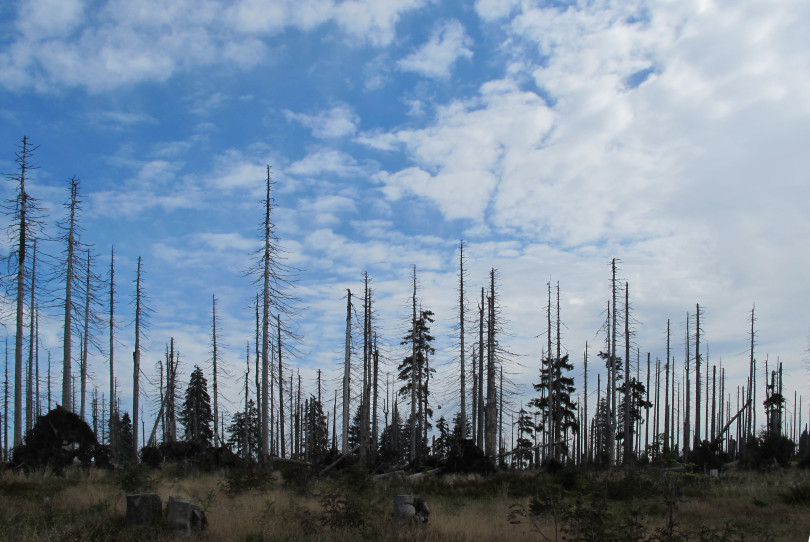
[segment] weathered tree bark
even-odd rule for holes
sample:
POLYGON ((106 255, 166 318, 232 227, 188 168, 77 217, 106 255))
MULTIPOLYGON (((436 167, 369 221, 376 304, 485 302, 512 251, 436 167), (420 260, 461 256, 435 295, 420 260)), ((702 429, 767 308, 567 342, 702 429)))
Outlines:
POLYGON ((416 267, 414 264, 413 269, 412 317, 412 358, 411 381, 411 401, 410 436, 410 450, 409 457, 411 461, 417 460, 417 427, 418 423, 417 416, 417 396, 416 389, 418 384, 417 377, 417 331, 416 298, 417 287, 416 278, 416 267))
POLYGON ((114 331, 115 327, 114 310, 115 285, 114 272, 114 247, 111 247, 111 255, 109 275, 109 364, 110 406, 108 420, 109 418, 109 439, 111 456, 114 458, 118 457, 117 442, 117 434, 116 423, 117 419, 115 382, 114 359, 114 331))
MULTIPOLYGON (((70 181, 70 193, 67 243, 66 251, 67 255, 66 268, 64 310, 63 341, 63 367, 62 390, 62 406, 69 411, 75 411, 72 399, 72 354, 71 350, 72 328, 72 292, 74 269, 74 252, 76 243, 75 234, 75 227, 76 209, 78 201, 78 183, 74 176, 70 181)), ((133 413, 133 420, 137 420, 137 413, 133 413)), ((133 427, 133 437, 138 428, 133 427)))
POLYGON ((584 355, 584 373, 583 422, 581 425, 582 429, 582 441, 585 447, 585 451, 583 459, 584 464, 590 463, 590 449, 588 445, 588 366, 588 344, 586 340, 584 355))
POLYGON ((497 452, 496 434, 497 426, 497 398, 495 360, 495 343, 496 339, 495 312, 496 295, 494 278, 495 273, 493 268, 490 273, 490 295, 488 299, 487 368, 487 389, 485 419, 485 452, 487 456, 494 459, 497 452))
POLYGON ((271 223, 270 219, 271 209, 271 185, 270 168, 268 164, 267 168, 264 231, 262 304, 263 308, 262 329, 262 451, 262 462, 269 462, 270 454, 269 431, 269 412, 271 408, 268 397, 270 384, 269 363, 269 340, 270 276, 271 223))
POLYGON ((367 462, 369 457, 370 436, 369 433, 370 403, 370 381, 371 377, 370 364, 370 311, 371 307, 370 290, 368 284, 368 274, 364 272, 363 335, 363 378, 361 400, 360 441, 360 457, 362 462, 367 462))
MULTIPOLYGON (((645 429, 645 445, 644 443, 645 450, 649 447, 649 429, 650 425, 649 408, 649 400, 645 410, 645 417, 644 421, 645 429)), ((646 390, 647 397, 649 397, 650 391, 650 354, 648 351, 647 356, 646 386, 646 390)))
POLYGON ((33 403, 34 389, 38 387, 38 379, 35 382, 33 373, 35 352, 35 311, 36 265, 36 238, 33 244, 32 255, 30 301, 29 352, 27 368, 27 373, 26 414, 26 432, 31 430, 34 423, 34 414, 33 403))
MULTIPOLYGON (((375 332, 374 339, 373 368, 373 402, 372 425, 372 460, 376 461, 379 434, 378 427, 378 380, 379 358, 379 351, 377 347, 377 338, 375 332)), ((320 402, 320 386, 319 388, 319 404, 320 402)))
POLYGON ((633 424, 631 418, 632 386, 630 374, 630 343, 629 320, 629 283, 625 282, 625 367, 624 374, 625 379, 624 408, 624 429, 623 427, 624 438, 623 442, 624 448, 624 456, 623 461, 627 463, 632 460, 633 450, 633 424))
POLYGON ((141 316, 142 289, 141 288, 141 258, 139 255, 137 264, 136 287, 135 339, 135 346, 133 354, 133 412, 132 414, 133 448, 130 452, 137 460, 139 421, 139 408, 140 354, 141 316))
MULTIPOLYGON (((213 406, 214 436, 213 445, 217 446, 222 443, 220 438, 218 421, 219 417, 218 404, 218 360, 217 337, 217 326, 216 303, 215 295, 212 295, 212 353, 213 375, 213 406)), ((247 417, 247 409, 246 414, 247 417)))
POLYGON ((349 454, 348 435, 350 420, 350 391, 351 329, 351 291, 347 288, 347 311, 346 322, 345 345, 344 370, 343 380, 342 417, 343 420, 341 449, 344 455, 349 454))
POLYGON ((484 431, 484 422, 485 418, 484 405, 484 367, 485 351, 484 340, 485 312, 485 290, 482 286, 481 293, 481 300, 479 308, 479 338, 478 361, 478 415, 477 444, 482 450, 485 448, 484 431))
POLYGON ((686 329, 686 351, 685 368, 686 380, 684 393, 685 399, 685 417, 683 421, 683 440, 682 445, 685 452, 689 452, 691 443, 690 431, 691 429, 691 413, 690 409, 691 399, 690 368, 690 352, 689 315, 687 312, 686 329))
POLYGON ((25 180, 30 166, 29 161, 33 150, 29 147, 27 137, 24 136, 21 143, 21 148, 16 157, 21 170, 17 179, 19 185, 16 206, 16 220, 18 231, 17 267, 16 308, 15 363, 14 416, 14 446, 21 445, 23 440, 23 401, 23 356, 24 312, 25 284, 25 264, 29 225, 28 210, 31 205, 29 196, 25 189, 25 180))
POLYGON ((670 404, 670 387, 669 383, 670 377, 670 321, 668 318, 667 323, 667 335, 665 373, 665 388, 664 411, 664 445, 663 443, 664 453, 669 452, 671 443, 670 426, 670 413, 671 409, 670 404))
POLYGON ((700 366, 701 362, 700 355, 700 307, 697 303, 696 310, 695 345, 695 428, 693 449, 697 450, 700 446, 701 426, 701 420, 702 416, 701 407, 701 379, 700 366))
POLYGON ((281 457, 286 458, 286 448, 284 424, 285 422, 283 398, 283 365, 282 333, 280 319, 280 315, 277 315, 276 319, 277 329, 277 348, 278 368, 279 396, 278 394, 279 412, 279 426, 280 430, 279 439, 281 451, 281 457))
MULTIPOLYGON (((617 335, 617 309, 616 300, 617 296, 616 273, 616 259, 614 258, 611 263, 612 275, 611 283, 612 297, 612 314, 611 331, 610 354, 609 358, 611 366, 609 387, 610 403, 609 430, 608 437, 609 459, 611 465, 616 464, 616 447, 617 405, 616 345, 617 335)), ((627 374, 624 378, 628 378, 627 374)))
POLYGON ((84 325, 83 344, 80 371, 80 418, 85 421, 86 394, 87 372, 88 354, 90 327, 89 328, 90 314, 90 305, 92 293, 91 286, 91 254, 89 249, 87 251, 85 291, 84 325))
POLYGON ((460 412, 461 434, 462 438, 466 438, 467 434, 466 388, 465 368, 465 308, 464 285, 464 243, 462 239, 459 244, 459 343, 460 365, 460 412))

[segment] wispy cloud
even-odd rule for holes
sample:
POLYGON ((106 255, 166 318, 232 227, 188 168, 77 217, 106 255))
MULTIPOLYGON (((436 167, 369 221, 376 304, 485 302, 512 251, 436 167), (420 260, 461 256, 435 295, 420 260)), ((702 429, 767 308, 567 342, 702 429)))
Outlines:
POLYGON ((471 59, 473 55, 471 48, 472 40, 468 37, 462 24, 457 19, 439 23, 434 30, 429 40, 418 49, 398 62, 398 67, 404 71, 413 71, 427 77, 445 79, 449 77, 452 67, 459 58, 471 59))
POLYGON ((34 0, 20 3, 14 32, 8 38, 0 56, 0 86, 15 90, 33 88, 47 93, 64 88, 81 87, 95 92, 106 91, 142 81, 165 81, 177 72, 193 67, 216 65, 235 65, 247 70, 266 59, 268 47, 265 41, 288 28, 311 30, 331 21, 353 43, 380 46, 390 43, 394 38, 396 24, 403 14, 421 8, 424 0, 399 0, 387 2, 356 0, 337 2, 326 0, 285 1, 272 3, 244 0, 228 5, 209 1, 201 2, 182 0, 166 4, 150 0, 134 3, 117 0, 108 0, 87 13, 79 0, 58 1, 34 0))
POLYGON ((297 113, 287 110, 284 111, 285 116, 289 121, 293 121, 311 129, 314 136, 323 139, 329 139, 343 137, 352 135, 356 132, 359 119, 357 115, 346 105, 342 104, 312 115, 297 113))

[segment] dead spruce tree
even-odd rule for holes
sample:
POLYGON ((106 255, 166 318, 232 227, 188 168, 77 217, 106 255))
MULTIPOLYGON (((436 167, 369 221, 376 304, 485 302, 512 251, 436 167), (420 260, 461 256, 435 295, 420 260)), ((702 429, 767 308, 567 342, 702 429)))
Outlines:
POLYGON ((28 275, 27 264, 27 251, 35 239, 42 235, 42 210, 35 199, 27 192, 26 181, 30 181, 31 174, 36 168, 32 163, 32 157, 37 148, 30 145, 28 138, 24 136, 14 156, 19 171, 6 177, 14 184, 15 197, 7 201, 5 207, 6 212, 11 218, 8 230, 10 243, 13 248, 7 259, 12 275, 16 277, 16 285, 10 289, 16 290, 14 303, 16 315, 14 376, 14 425, 13 445, 21 445, 23 440, 23 340, 24 334, 25 280, 28 275))
POLYGON ((460 387, 459 391, 460 403, 460 412, 457 426, 454 430, 455 434, 459 435, 463 438, 467 438, 469 427, 466 406, 467 400, 466 396, 465 351, 465 324, 467 303, 465 295, 465 269, 464 242, 462 239, 459 243, 458 298, 458 337, 460 380, 460 387))
POLYGON ((279 420, 281 455, 285 455, 283 407, 283 354, 294 352, 291 342, 298 339, 286 320, 295 315, 294 305, 297 300, 289 291, 294 284, 295 269, 286 264, 284 251, 276 234, 276 227, 272 220, 273 210, 277 206, 271 192, 276 182, 271 179, 271 169, 268 164, 266 171, 265 188, 265 196, 262 202, 263 208, 263 217, 260 224, 261 236, 261 246, 254 254, 254 262, 247 272, 261 289, 260 298, 262 308, 261 329, 261 391, 260 404, 262 461, 269 460, 271 452, 270 432, 272 427, 270 414, 273 409, 270 392, 272 378, 270 373, 271 319, 275 313, 276 324, 275 337, 277 344, 278 367, 279 371, 276 377, 279 383, 279 420), (282 326, 281 314, 287 317, 282 326))
POLYGON ((139 421, 140 377, 141 371, 140 366, 141 352, 142 348, 141 343, 149 326, 148 316, 151 312, 143 285, 143 279, 144 275, 141 256, 138 257, 135 284, 135 290, 133 294, 133 302, 135 310, 135 341, 133 355, 133 402, 132 425, 132 450, 130 451, 121 446, 122 455, 131 452, 132 456, 137 457, 139 429, 139 421))

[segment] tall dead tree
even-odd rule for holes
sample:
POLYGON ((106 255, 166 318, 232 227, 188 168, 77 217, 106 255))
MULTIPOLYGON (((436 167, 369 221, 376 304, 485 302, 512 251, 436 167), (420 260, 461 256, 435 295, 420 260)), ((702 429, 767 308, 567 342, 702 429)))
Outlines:
POLYGON ((27 368, 27 374, 26 413, 26 432, 31 430, 34 423, 34 390, 38 388, 38 379, 34 378, 35 353, 36 349, 35 344, 36 337, 35 326, 36 303, 35 301, 36 279, 36 267, 37 245, 36 239, 34 239, 32 250, 32 256, 29 313, 30 318, 29 333, 29 352, 27 368))
POLYGON ((351 290, 347 289, 347 311, 346 322, 345 345, 344 371, 343 380, 343 394, 342 423, 343 421, 342 434, 341 449, 344 455, 349 454, 349 446, 348 442, 350 418, 350 403, 351 341, 351 311, 352 307, 351 300, 351 290))
POLYGON ((412 359, 414 362, 414 366, 411 372, 411 407, 410 430, 410 440, 409 457, 410 461, 414 461, 417 457, 417 374, 416 365, 418 345, 417 322, 417 288, 416 267, 414 264, 413 269, 412 313, 412 359))
POLYGON ((697 450, 700 444, 701 428, 701 419, 702 415, 701 406, 702 395, 701 376, 700 369, 701 365, 700 346, 700 333, 701 335, 700 320, 701 311, 699 303, 697 304, 695 318, 695 374, 695 428, 693 449, 697 450))
MULTIPOLYGON (((288 291, 293 285, 295 270, 284 263, 284 252, 275 233, 275 225, 272 221, 272 212, 276 205, 272 195, 272 189, 275 184, 271 177, 271 169, 269 164, 266 169, 265 188, 265 196, 262 202, 264 212, 260 226, 262 246, 254 253, 255 261, 247 272, 255 278, 254 284, 260 285, 262 309, 261 334, 261 363, 262 367, 261 398, 261 459, 268 462, 272 452, 270 438, 273 410, 271 390, 273 377, 270 366, 271 334, 271 311, 276 314, 277 330, 295 338, 288 328, 281 326, 281 314, 289 316, 294 314, 293 304, 298 300, 288 291)), ((279 412, 283 412, 281 391, 278 398, 280 407, 279 412)), ((277 376, 281 388, 283 380, 281 370, 277 376)), ((279 350, 278 355, 280 369, 283 352, 279 350)), ((277 338, 278 346, 283 346, 280 334, 277 338)), ((282 455, 284 455, 284 442, 281 438, 282 455)), ((283 422, 280 426, 283 435, 283 422)))
POLYGON ((116 403, 115 377, 114 366, 114 349, 115 343, 114 339, 115 321, 114 314, 115 295, 114 264, 114 247, 111 247, 110 256, 110 265, 108 277, 109 285, 109 315, 108 319, 109 329, 109 381, 110 391, 109 395, 110 401, 109 418, 109 437, 111 456, 118 457, 116 423, 118 414, 115 408, 116 403))
POLYGON ((23 349, 26 261, 28 246, 41 233, 40 209, 36 200, 27 192, 26 183, 35 167, 31 163, 33 152, 37 149, 29 144, 28 138, 24 136, 15 154, 15 160, 18 166, 18 173, 8 176, 9 180, 15 184, 15 197, 6 203, 6 212, 12 216, 9 228, 11 245, 17 248, 9 254, 8 262, 16 275, 15 307, 16 311, 14 389, 14 432, 13 441, 14 447, 23 443, 23 349))
POLYGON ((625 368, 624 372, 625 378, 624 392, 623 435, 624 456, 623 460, 626 464, 631 460, 633 452, 633 424, 631 418, 632 388, 630 374, 630 342, 629 319, 629 283, 625 282, 625 289, 625 368))
POLYGON ((2 440, 3 444, 2 457, 4 461, 8 461, 8 451, 9 449, 8 434, 9 427, 8 422, 8 407, 9 385, 9 380, 8 365, 9 361, 8 352, 8 337, 5 337, 5 352, 4 375, 4 388, 3 411, 3 421, 2 426, 3 438, 2 440))
POLYGON ((584 393, 583 397, 584 401, 582 422, 580 426, 582 430, 582 441, 585 446, 585 452, 583 457, 581 453, 581 459, 583 463, 590 463, 590 456, 588 444, 588 364, 588 344, 586 340, 584 355, 583 353, 584 369, 584 393))
POLYGON ((755 306, 751 309, 750 324, 749 372, 748 401, 747 425, 742 439, 745 443, 754 432, 756 425, 756 410, 754 406, 756 399, 755 391, 756 373, 756 361, 754 356, 755 340, 755 306))
POLYGON ((477 427, 476 441, 479 448, 484 449, 484 388, 483 384, 484 380, 484 370, 485 348, 484 343, 485 311, 485 290, 482 286, 481 293, 481 298, 479 306, 479 329, 478 362, 478 368, 477 375, 478 379, 477 386, 477 412, 478 416, 477 427))
MULTIPOLYGON (((615 258, 611 260, 611 280, 612 312, 610 342, 610 351, 609 356, 611 368, 610 372, 609 393, 611 396, 610 405, 609 432, 608 437, 609 459, 611 465, 616 463, 616 445, 615 441, 616 437, 617 415, 617 364, 616 353, 617 331, 617 306, 616 302, 618 289, 616 280, 617 262, 615 258)), ((625 374, 625 379, 629 376, 625 374)))
POLYGON ((683 421, 683 438, 682 445, 685 452, 689 452, 691 443, 690 430, 691 432, 691 412, 690 408, 691 404, 690 361, 691 363, 690 344, 691 340, 689 330, 689 315, 687 312, 686 325, 685 356, 685 364, 684 369, 686 380, 684 394, 685 400, 684 404, 685 410, 685 417, 683 421))
POLYGON ((218 400, 218 360, 217 327, 218 319, 216 309, 216 297, 212 294, 212 354, 213 378, 212 382, 213 392, 213 406, 214 438, 213 443, 215 447, 223 443, 220 437, 218 419, 219 419, 218 400))
POLYGON ((466 302, 464 290, 464 242, 462 239, 459 244, 459 285, 458 289, 459 297, 459 339, 460 371, 460 426, 458 432, 465 439, 468 432, 467 424, 466 397, 465 352, 465 314, 466 302))
MULTIPOLYGON (((262 434, 261 456, 263 461, 269 461, 270 454, 269 431, 269 412, 271 408, 269 401, 269 386, 271 385, 269 371, 269 341, 270 297, 271 251, 272 226, 271 217, 271 184, 270 168, 268 164, 267 169, 265 208, 264 233, 262 286, 262 305, 263 309, 262 326, 262 395, 261 399, 262 419, 262 434)), ((281 394, 278 399, 281 403, 281 394)))
MULTIPOLYGON (((81 201, 78 195, 78 180, 74 176, 70 179, 69 194, 69 200, 65 205, 68 210, 68 216, 64 225, 65 233, 65 251, 66 255, 64 268, 65 282, 63 341, 63 367, 62 390, 62 406, 69 411, 74 411, 72 387, 72 338, 73 316, 75 308, 73 304, 73 291, 76 274, 77 247, 78 241, 78 213, 81 201)), ((137 420, 137 413, 134 413, 134 419, 137 420)), ((137 428, 133 428, 136 433, 137 428)))
POLYGON ((141 328, 142 306, 141 258, 139 255, 137 265, 135 297, 135 346, 133 354, 133 411, 132 415, 133 425, 133 447, 132 454, 137 458, 137 453, 139 410, 140 380, 140 350, 141 328))
POLYGON ((368 273, 364 273, 363 330, 363 377, 361 401, 360 442, 361 447, 360 452, 361 461, 366 462, 370 456, 369 452, 370 440, 369 428, 370 423, 371 365, 371 294, 368 282, 368 273))
MULTIPOLYGON (((140 363, 142 347, 141 342, 149 325, 148 317, 151 312, 143 284, 144 280, 144 272, 142 264, 142 258, 138 256, 134 296, 135 316, 135 341, 133 355, 133 405, 132 420, 133 436, 131 453, 137 458, 138 445, 140 405, 139 401, 140 395, 140 363)), ((128 450, 121 450, 123 454, 129 452, 128 450)))
POLYGON ((497 340, 496 333, 497 329, 496 322, 496 307, 495 271, 493 267, 490 272, 490 294, 488 298, 487 343, 487 388, 485 418, 485 452, 488 457, 495 458, 497 451, 496 433, 497 429, 497 399, 496 376, 496 346, 497 340))
POLYGON ((80 370, 80 416, 84 421, 85 417, 86 397, 88 351, 90 344, 91 326, 91 318, 95 320, 95 314, 91 312, 91 304, 94 298, 93 286, 91 282, 91 271, 92 267, 91 252, 88 248, 86 252, 85 286, 84 291, 85 297, 83 334, 82 338, 83 342, 80 370))
POLYGON ((276 335, 277 345, 276 352, 278 363, 278 375, 277 375, 279 386, 278 390, 279 418, 279 428, 280 430, 279 441, 281 449, 281 457, 286 458, 285 438, 284 425, 285 421, 284 417, 283 390, 283 364, 282 331, 281 319, 279 313, 276 316, 276 335))

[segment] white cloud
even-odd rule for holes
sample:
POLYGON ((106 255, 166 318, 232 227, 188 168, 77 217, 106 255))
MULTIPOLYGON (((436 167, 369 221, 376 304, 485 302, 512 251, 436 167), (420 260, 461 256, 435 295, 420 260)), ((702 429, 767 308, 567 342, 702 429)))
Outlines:
POLYGON ((341 104, 313 115, 298 113, 287 110, 284 113, 287 119, 298 123, 312 130, 313 135, 318 138, 325 139, 331 139, 353 135, 356 131, 356 126, 359 121, 358 116, 346 104, 341 104))
POLYGON ((450 76, 451 68, 459 58, 472 59, 473 53, 471 49, 472 41, 467 35, 462 24, 455 19, 438 24, 428 41, 417 50, 398 62, 398 67, 404 71, 413 71, 427 77, 445 79, 450 76))
POLYGON ((33 88, 39 91, 54 91, 66 87, 82 87, 94 92, 105 91, 144 81, 164 81, 176 73, 190 67, 224 64, 250 68, 264 61, 268 51, 264 41, 289 28, 309 31, 332 21, 351 44, 382 46, 393 41, 397 22, 403 14, 422 7, 424 0, 401 0, 386 2, 367 0, 319 0, 264 2, 245 0, 227 6, 215 1, 180 0, 169 3, 147 0, 136 2, 108 0, 87 13, 79 0, 21 2, 17 13, 16 30, 0 54, 0 85, 13 90, 33 88))
POLYGON ((463 218, 482 220, 506 168, 519 160, 519 156, 537 150, 551 127, 552 115, 537 95, 519 90, 509 82, 494 82, 484 86, 478 99, 452 103, 440 109, 433 125, 423 129, 403 129, 390 134, 367 135, 357 140, 376 148, 402 147, 417 165, 392 173, 381 172, 376 178, 385 185, 385 194, 395 199, 409 193, 434 200, 448 219, 463 218))
POLYGON ((311 177, 326 173, 331 173, 343 177, 355 175, 363 175, 363 170, 350 155, 342 152, 329 149, 322 148, 308 154, 302 159, 291 164, 285 169, 285 173, 296 176, 304 176, 311 177))
POLYGON ((33 39, 59 38, 69 36, 74 29, 79 25, 83 16, 84 6, 82 0, 31 0, 25 2, 21 2, 17 24, 18 29, 27 37, 33 39))

